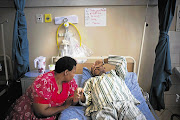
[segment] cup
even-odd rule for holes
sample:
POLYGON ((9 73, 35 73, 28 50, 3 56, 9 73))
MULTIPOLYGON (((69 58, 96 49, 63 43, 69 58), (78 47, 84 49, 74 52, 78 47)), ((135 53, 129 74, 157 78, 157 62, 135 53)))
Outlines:
POLYGON ((55 70, 55 65, 53 64, 49 64, 51 65, 48 65, 50 71, 51 71, 55 70))

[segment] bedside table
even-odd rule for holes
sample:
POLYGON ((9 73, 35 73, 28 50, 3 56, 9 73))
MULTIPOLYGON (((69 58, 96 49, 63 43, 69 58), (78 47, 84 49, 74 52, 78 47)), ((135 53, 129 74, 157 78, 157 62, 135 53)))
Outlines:
POLYGON ((22 94, 24 94, 27 88, 32 84, 36 77, 23 77, 22 79, 21 77, 21 82, 22 90, 22 94))
MULTIPOLYGON (((38 70, 32 70, 34 71, 30 71, 26 73, 25 72, 25 77, 21 78, 22 94, 24 94, 27 88, 32 84, 36 77, 42 74, 43 73, 39 73, 38 70)), ((45 72, 49 72, 49 70, 45 70, 45 72)))

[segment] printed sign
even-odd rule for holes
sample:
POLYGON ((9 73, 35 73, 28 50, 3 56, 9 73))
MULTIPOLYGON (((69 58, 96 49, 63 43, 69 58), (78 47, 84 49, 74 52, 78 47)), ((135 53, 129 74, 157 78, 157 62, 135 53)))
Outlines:
POLYGON ((85 26, 106 26, 106 8, 85 8, 85 26))

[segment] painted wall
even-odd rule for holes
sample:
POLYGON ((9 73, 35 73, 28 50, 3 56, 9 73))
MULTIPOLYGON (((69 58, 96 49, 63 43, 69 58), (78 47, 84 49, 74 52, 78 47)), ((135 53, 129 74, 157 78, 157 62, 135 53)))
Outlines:
MULTIPOLYGON (((58 55, 58 50, 56 44, 56 31, 59 25, 55 25, 54 22, 50 23, 36 23, 35 18, 35 14, 52 14, 52 17, 60 16, 77 15, 79 18, 79 23, 75 25, 79 30, 82 36, 82 42, 94 52, 93 56, 106 56, 110 54, 114 54, 126 56, 131 56, 135 58, 138 66, 139 56, 144 24, 146 10, 146 6, 95 6, 91 8, 107 8, 107 26, 103 27, 85 27, 84 23, 84 9, 89 7, 81 7, 28 7, 24 9, 27 21, 28 38, 29 42, 29 48, 30 66, 31 70, 35 69, 34 66, 33 61, 36 57, 41 56, 47 57, 47 65, 51 63, 51 57, 58 55)), ((141 66, 139 78, 139 82, 141 87, 146 91, 150 91, 154 61, 155 54, 154 50, 158 41, 158 15, 157 6, 149 6, 147 14, 147 19, 148 27, 146 27, 146 32, 141 66)), ((12 45, 13 31, 13 27, 15 15, 15 8, 0 8, 0 16, 4 17, 0 19, 9 19, 9 23, 4 24, 6 50, 6 53, 11 57, 12 45)), ((70 27, 70 30, 77 35, 77 33, 74 28, 70 27)), ((2 49, 0 49, 0 53, 2 53, 2 49)))

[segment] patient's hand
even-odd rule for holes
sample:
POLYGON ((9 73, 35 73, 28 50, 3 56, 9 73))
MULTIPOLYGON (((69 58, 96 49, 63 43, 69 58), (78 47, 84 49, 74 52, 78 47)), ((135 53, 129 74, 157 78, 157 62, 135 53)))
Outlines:
POLYGON ((91 72, 93 76, 99 76, 103 74, 104 72, 105 74, 105 67, 102 65, 104 65, 103 60, 97 60, 93 65, 91 68, 91 72))
POLYGON ((82 99, 80 98, 85 95, 83 94, 84 92, 83 88, 77 88, 74 92, 74 97, 73 102, 78 102, 80 100, 78 99, 82 99))
POLYGON ((103 65, 103 60, 97 60, 94 65, 95 67, 99 67, 103 65))

